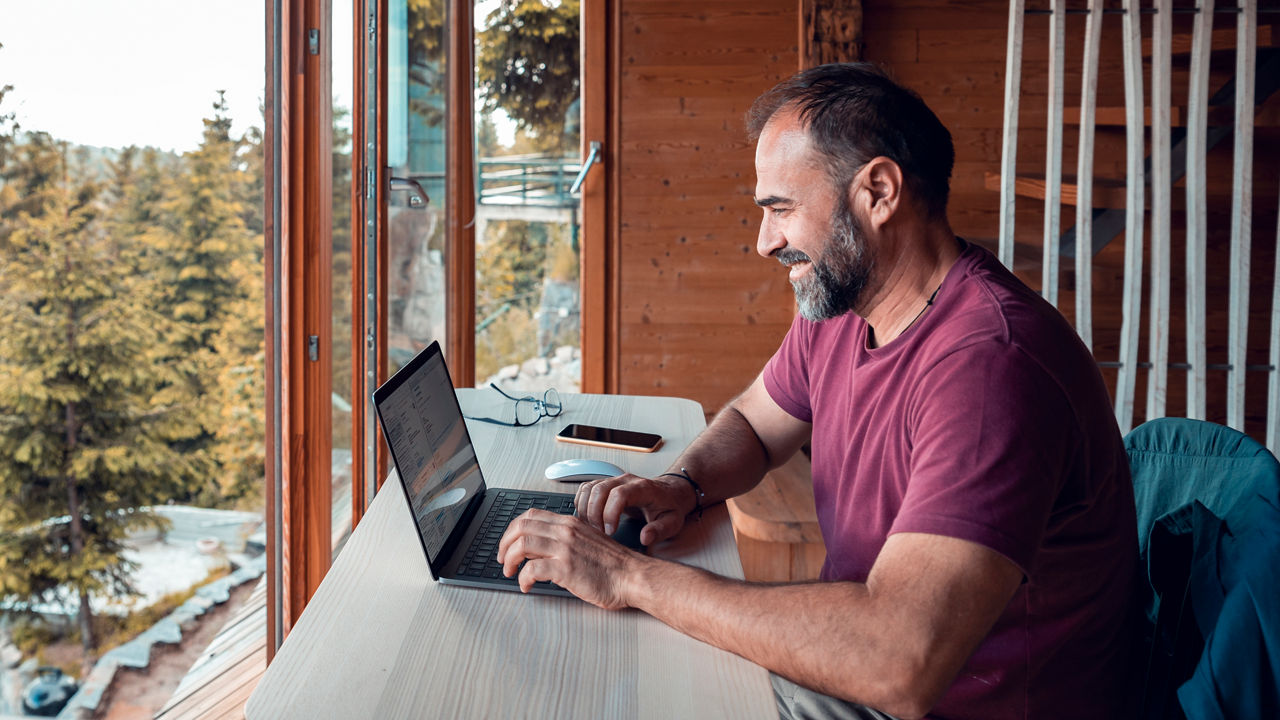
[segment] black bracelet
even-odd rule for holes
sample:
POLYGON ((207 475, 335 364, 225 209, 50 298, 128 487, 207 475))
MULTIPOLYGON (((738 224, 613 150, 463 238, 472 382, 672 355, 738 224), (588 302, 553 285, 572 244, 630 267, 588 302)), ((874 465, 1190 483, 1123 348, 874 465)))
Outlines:
POLYGON ((681 467, 680 472, 667 472, 658 477, 667 476, 680 477, 687 481, 692 487, 695 493, 695 506, 692 512, 696 512, 700 520, 704 509, 701 501, 705 498, 705 494, 700 487, 688 474, 685 468, 681 467))

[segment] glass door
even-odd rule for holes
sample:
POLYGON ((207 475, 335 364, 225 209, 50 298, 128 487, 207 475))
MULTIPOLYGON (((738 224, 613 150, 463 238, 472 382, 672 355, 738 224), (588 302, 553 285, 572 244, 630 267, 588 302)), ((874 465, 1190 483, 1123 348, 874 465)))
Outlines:
MULTIPOLYGON (((587 333, 582 332, 583 287, 594 297, 604 297, 605 283, 584 283, 584 276, 603 276, 603 232, 583 232, 581 227, 603 227, 604 183, 592 168, 604 159, 599 142, 582 143, 583 118, 602 125, 604 113, 583 102, 581 47, 603 49, 604 3, 589 7, 592 30, 584 35, 580 0, 358 0, 364 44, 357 66, 364 101, 353 136, 363 156, 359 251, 353 247, 358 367, 361 403, 352 410, 352 422, 363 431, 353 450, 353 463, 364 470, 364 490, 355 493, 356 514, 368 505, 387 471, 370 399, 373 389, 432 341, 441 341, 455 384, 484 386, 491 381, 516 392, 554 388, 567 393, 583 388, 583 339, 603 347, 605 303, 587 301, 587 333), (583 163, 583 144, 592 149, 583 163)), ((603 91, 592 89, 584 99, 603 98, 603 91)), ((602 355, 586 359, 603 367, 602 355)), ((588 382, 597 392, 604 382, 588 382)))
POLYGON ((446 229, 449 211, 471 214, 470 208, 451 208, 446 186, 446 167, 449 102, 448 91, 448 5, 445 0, 392 0, 388 6, 386 163, 390 180, 386 197, 387 244, 385 277, 387 298, 386 315, 387 377, 434 340, 439 340, 450 357, 446 333, 448 286, 447 278, 448 248, 446 229))

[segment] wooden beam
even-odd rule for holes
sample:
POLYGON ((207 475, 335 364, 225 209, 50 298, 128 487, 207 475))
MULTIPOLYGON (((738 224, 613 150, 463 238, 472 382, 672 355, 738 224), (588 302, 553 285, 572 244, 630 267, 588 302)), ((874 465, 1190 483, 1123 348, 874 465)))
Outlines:
POLYGON ((475 158, 473 124, 474 108, 473 56, 474 52, 473 22, 474 4, 469 0, 447 0, 448 36, 446 122, 446 260, 447 270, 446 333, 448 340, 445 350, 456 387, 473 387, 475 382, 475 158))
POLYGON ((269 570, 280 582, 269 584, 269 636, 280 640, 296 622, 326 573, 332 557, 331 518, 331 292, 332 222, 331 89, 330 44, 321 42, 313 53, 307 43, 295 42, 313 28, 325 38, 331 25, 326 0, 281 0, 278 35, 272 27, 273 64, 279 62, 278 88, 271 79, 267 145, 272 148, 269 207, 279 203, 279 242, 271 245, 270 278, 280 302, 268 306, 269 326, 279 331, 279 346, 272 354, 270 367, 279 375, 280 416, 267 418, 273 461, 268 467, 268 488, 273 504, 267 517, 269 537, 280 537, 280 547, 269 556, 269 570))
MULTIPOLYGON (((1196 46, 1198 39, 1193 29, 1193 34, 1180 33, 1171 35, 1168 47, 1171 56, 1184 56, 1195 53, 1196 46)), ((1237 49, 1237 29, 1226 27, 1212 30, 1212 37, 1206 41, 1214 51, 1237 49)), ((1261 25, 1256 28, 1256 44, 1265 47, 1272 45, 1273 31, 1272 25, 1261 25)), ((1152 37, 1143 40, 1143 57, 1152 57, 1153 48, 1152 37)), ((1199 15, 1206 15, 1205 5, 1202 1, 1199 5, 1199 15)), ((1208 13, 1212 18, 1212 9, 1208 13)))
POLYGON ((1013 268, 1016 228, 1015 193, 1019 100, 1021 92, 1021 73, 1025 0, 1010 0, 1007 41, 1001 170, 1000 197, 1000 216, 998 258, 1006 267, 1013 268))
POLYGON ((372 198, 366 199, 365 182, 360 181, 375 164, 370 163, 367 148, 370 121, 376 123, 377 115, 366 107, 366 90, 377 82, 366 78, 366 69, 376 72, 376 65, 371 68, 366 63, 371 62, 366 24, 360 20, 375 7, 372 0, 354 0, 353 5, 353 97, 352 122, 351 257, 351 378, 351 404, 352 530, 357 526, 375 491, 367 481, 371 468, 367 466, 368 459, 374 457, 372 438, 366 436, 366 428, 370 427, 370 401, 365 378, 366 367, 373 365, 366 360, 366 324, 371 314, 371 305, 366 298, 367 289, 373 287, 368 278, 368 252, 376 243, 376 225, 366 224, 373 221, 370 212, 375 205, 372 198))
POLYGON ((1086 23, 1081 94, 1077 173, 1079 180, 1077 190, 1076 218, 1075 301, 1076 308, 1075 317, 1076 329, 1086 347, 1092 350, 1092 201, 1095 127, 1094 118, 1097 102, 1098 71, 1103 13, 1103 0, 1089 0, 1089 12, 1086 23))
POLYGON ((1207 136, 1208 89, 1212 32, 1214 0, 1201 0, 1200 11, 1195 20, 1193 30, 1194 44, 1192 50, 1188 98, 1188 116, 1186 198, 1186 360, 1190 367, 1187 376, 1186 418, 1206 420, 1207 384, 1206 298, 1207 184, 1206 180, 1207 136))
POLYGON ((1235 98, 1236 118, 1233 143, 1233 182, 1231 224, 1231 261, 1229 307, 1228 362, 1231 366, 1227 381, 1227 425, 1240 431, 1245 432, 1245 368, 1248 338, 1248 317, 1252 220, 1252 185, 1253 121, 1255 94, 1256 35, 1257 0, 1240 0, 1241 11, 1237 20, 1236 94, 1235 98))
POLYGON ((1120 365, 1114 399, 1118 424, 1122 435, 1132 429, 1138 357, 1139 330, 1141 323, 1141 298, 1144 231, 1144 192, 1145 184, 1144 129, 1142 121, 1144 102, 1142 77, 1143 65, 1140 55, 1141 28, 1139 0, 1124 0, 1123 53, 1125 105, 1129 112, 1126 133, 1127 197, 1126 201, 1125 252, 1122 310, 1122 327, 1119 352, 1120 365))
POLYGON ((1066 8, 1065 0, 1050 0, 1049 37, 1049 87, 1046 120, 1046 183, 1043 242, 1041 296, 1056 308, 1058 296, 1059 255, 1057 251, 1061 229, 1061 211, 1064 80, 1066 8))
POLYGON ((609 152, 614 161, 609 171, 610 180, 607 196, 607 232, 611 241, 607 249, 608 281, 607 296, 614 310, 606 315, 606 354, 610 358, 605 367, 605 393, 619 393, 621 388, 621 362, 622 254, 621 250, 622 216, 622 162, 622 81, 622 15, 616 3, 609 17, 608 70, 610 85, 608 90, 609 152))
POLYGON ((800 0, 799 49, 800 69, 835 62, 851 62, 861 60, 863 55, 863 14, 861 0, 800 0))
POLYGON ((1147 403, 1146 416, 1148 420, 1165 416, 1167 399, 1171 264, 1172 192, 1172 144, 1170 118, 1171 96, 1171 57, 1169 49, 1172 33, 1172 0, 1155 0, 1151 102, 1152 107, 1151 140, 1151 196, 1152 200, 1151 225, 1148 356, 1152 366, 1147 376, 1147 403))
MULTIPOLYGON (((1059 202, 1070 206, 1100 208, 1124 208, 1127 201, 1127 182, 1090 176, 1090 189, 1087 205, 1079 193, 1080 185, 1076 177, 1068 175, 1062 178, 1059 189, 1059 202)), ((1043 177, 1019 175, 1014 179, 1014 194, 1017 196, 1044 200, 1048 195, 1048 181, 1043 177)), ((991 191, 1002 190, 1005 184, 999 175, 989 172, 984 172, 984 187, 991 191)))
POLYGON ((283 527, 283 354, 283 283, 278 281, 287 219, 284 212, 283 192, 286 188, 282 164, 287 136, 283 131, 283 89, 289 36, 284 32, 288 19, 288 3, 283 0, 267 0, 266 7, 266 84, 264 90, 264 238, 265 330, 264 363, 266 370, 264 393, 268 409, 264 423, 266 548, 267 562, 267 633, 266 654, 268 663, 283 641, 286 626, 284 622, 283 527))
POLYGON ((586 161, 592 141, 601 143, 601 166, 590 170, 581 190, 581 295, 582 391, 592 393, 616 392, 616 386, 610 386, 609 378, 616 375, 616 343, 610 341, 611 331, 616 335, 618 307, 613 300, 613 290, 617 284, 616 265, 612 260, 613 246, 617 240, 615 226, 610 222, 609 201, 611 188, 616 185, 618 174, 618 151, 611 132, 610 89, 615 84, 610 49, 617 41, 610 34, 611 16, 616 9, 606 2, 588 2, 581 5, 581 86, 582 110, 581 157, 586 161))

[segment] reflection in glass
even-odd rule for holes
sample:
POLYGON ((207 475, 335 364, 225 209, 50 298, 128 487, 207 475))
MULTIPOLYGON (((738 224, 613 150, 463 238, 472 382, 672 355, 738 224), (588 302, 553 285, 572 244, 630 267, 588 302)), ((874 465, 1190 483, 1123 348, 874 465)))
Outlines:
POLYGON ((389 157, 391 175, 418 181, 432 200, 425 206, 410 206, 407 192, 388 193, 389 256, 388 261, 388 377, 432 341, 445 342, 446 257, 445 236, 447 201, 444 184, 445 172, 446 52, 447 43, 445 3, 441 0, 396 0, 389 14, 393 22, 403 17, 404 26, 388 30, 388 41, 396 40, 397 47, 389 48, 391 58, 402 52, 405 58, 406 141, 403 158, 389 157), (402 17, 394 7, 398 3, 405 11, 402 17))

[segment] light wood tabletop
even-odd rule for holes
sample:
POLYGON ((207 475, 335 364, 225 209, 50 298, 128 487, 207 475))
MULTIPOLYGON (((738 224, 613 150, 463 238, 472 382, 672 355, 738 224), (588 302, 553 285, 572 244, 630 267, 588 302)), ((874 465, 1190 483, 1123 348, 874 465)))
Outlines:
MULTIPOLYGON (((610 718, 777 717, 768 675, 762 667, 690 638, 635 610, 606 612, 579 600, 443 585, 432 580, 403 492, 394 476, 384 484, 245 706, 247 718, 610 718)), ((663 473, 706 423, 700 405, 690 400, 637 396, 564 395, 564 414, 529 427, 511 428, 467 421, 487 486, 571 492, 575 486, 546 481, 542 472, 549 463, 570 458, 602 459, 643 476, 663 473), (640 453, 556 442, 554 434, 572 421, 662 434, 665 444, 655 453, 640 453)), ((707 510, 700 521, 693 520, 679 536, 650 550, 655 555, 741 579, 742 571, 726 509, 722 503, 707 510)), ((492 389, 458 391, 466 415, 496 417, 503 404, 492 389)))

